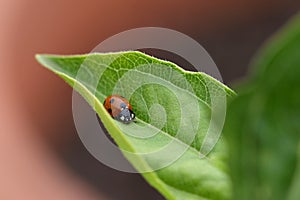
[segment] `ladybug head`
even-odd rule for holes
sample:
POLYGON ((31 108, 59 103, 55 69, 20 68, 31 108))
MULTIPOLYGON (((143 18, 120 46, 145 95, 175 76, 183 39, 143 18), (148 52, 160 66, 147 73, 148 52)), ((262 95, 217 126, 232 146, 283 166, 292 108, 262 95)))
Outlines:
POLYGON ((123 110, 115 117, 115 119, 124 123, 130 123, 135 117, 135 115, 130 109, 126 108, 125 109, 121 109, 123 110))

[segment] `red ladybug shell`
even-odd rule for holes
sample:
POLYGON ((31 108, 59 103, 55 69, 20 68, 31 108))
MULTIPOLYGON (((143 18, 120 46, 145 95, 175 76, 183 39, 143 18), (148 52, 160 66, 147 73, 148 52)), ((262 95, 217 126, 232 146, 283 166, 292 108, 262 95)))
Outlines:
POLYGON ((127 99, 119 95, 112 95, 108 97, 107 97, 103 103, 105 108, 113 118, 124 123, 128 123, 132 121, 135 117, 135 115, 132 110, 132 107, 127 99))

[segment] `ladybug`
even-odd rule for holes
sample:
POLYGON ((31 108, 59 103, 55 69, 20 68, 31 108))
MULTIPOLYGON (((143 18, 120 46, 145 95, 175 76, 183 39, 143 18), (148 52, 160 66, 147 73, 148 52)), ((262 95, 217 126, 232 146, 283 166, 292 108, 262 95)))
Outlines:
POLYGON ((127 99, 119 95, 111 95, 106 98, 103 104, 105 108, 114 119, 116 120, 124 123, 127 124, 134 120, 135 116, 134 112, 132 111, 132 107, 127 99))

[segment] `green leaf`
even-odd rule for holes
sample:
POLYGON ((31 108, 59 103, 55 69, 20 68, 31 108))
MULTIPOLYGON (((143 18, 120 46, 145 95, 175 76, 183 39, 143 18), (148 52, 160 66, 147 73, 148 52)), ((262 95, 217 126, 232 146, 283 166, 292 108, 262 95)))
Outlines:
POLYGON ((213 137, 217 137, 218 123, 222 126, 222 112, 225 113, 226 99, 235 96, 234 92, 219 82, 204 73, 184 71, 173 63, 160 60, 138 52, 131 51, 117 53, 77 55, 71 56, 37 55, 37 60, 44 66, 60 76, 85 98, 99 116, 109 133, 121 149, 125 156, 150 184, 163 194, 167 199, 210 199, 219 200, 230 199, 231 191, 230 180, 227 173, 226 156, 226 148, 223 141, 219 142, 213 151, 209 153, 213 137), (129 99, 136 116, 136 123, 124 124, 112 119, 101 103, 111 94, 119 94, 129 99), (207 132, 213 136, 208 136, 207 132), (204 158, 201 153, 205 153, 204 158))
POLYGON ((300 170, 299 161, 300 113, 300 53, 300 17, 298 16, 293 20, 269 41, 268 45, 263 49, 253 63, 253 70, 252 77, 237 89, 239 96, 233 100, 230 106, 225 129, 225 135, 229 143, 230 161, 234 192, 234 199, 279 200, 286 199, 293 200, 300 199, 299 187, 300 183, 299 178, 300 170))

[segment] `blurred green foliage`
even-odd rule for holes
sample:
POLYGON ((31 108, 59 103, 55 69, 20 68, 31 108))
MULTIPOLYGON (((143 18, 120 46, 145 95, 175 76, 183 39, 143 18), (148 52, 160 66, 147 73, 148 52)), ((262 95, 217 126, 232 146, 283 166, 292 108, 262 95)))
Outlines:
POLYGON ((300 126, 300 15, 292 20, 268 42, 266 46, 258 55, 253 63, 252 74, 247 81, 239 86, 236 90, 239 95, 230 103, 225 129, 225 134, 230 150, 230 165, 234 191, 233 199, 238 200, 282 200, 287 199, 292 200, 296 200, 300 199, 300 161, 299 148, 300 126))

